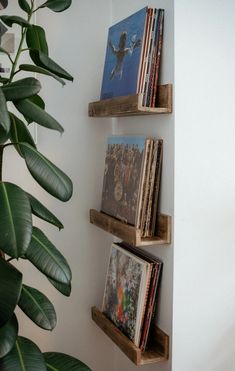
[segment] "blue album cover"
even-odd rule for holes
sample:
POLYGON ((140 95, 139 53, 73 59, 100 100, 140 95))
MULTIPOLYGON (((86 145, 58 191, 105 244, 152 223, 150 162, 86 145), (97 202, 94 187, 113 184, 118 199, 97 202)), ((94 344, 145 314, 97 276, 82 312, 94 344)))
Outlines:
POLYGON ((148 7, 146 7, 109 28, 105 62, 104 69, 101 93, 101 99, 106 99, 114 97, 136 94, 137 92, 138 75, 142 49, 146 18, 148 7))

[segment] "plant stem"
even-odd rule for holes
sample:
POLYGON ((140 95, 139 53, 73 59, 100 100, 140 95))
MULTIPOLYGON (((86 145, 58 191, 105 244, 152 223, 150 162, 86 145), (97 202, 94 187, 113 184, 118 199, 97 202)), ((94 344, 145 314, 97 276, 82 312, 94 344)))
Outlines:
MULTIPOLYGON (((15 74, 15 70, 16 70, 19 58, 21 54, 24 49, 23 50, 23 45, 24 43, 27 30, 26 26, 24 29, 22 26, 21 38, 16 55, 15 59, 12 66, 11 72, 10 74, 9 83, 11 83, 15 74)), ((28 22, 30 22, 33 13, 34 7, 34 1, 31 1, 31 6, 32 4, 30 11, 28 15, 28 22)))
POLYGON ((2 181, 2 173, 3 159, 3 155, 4 145, 0 145, 0 181, 2 181))

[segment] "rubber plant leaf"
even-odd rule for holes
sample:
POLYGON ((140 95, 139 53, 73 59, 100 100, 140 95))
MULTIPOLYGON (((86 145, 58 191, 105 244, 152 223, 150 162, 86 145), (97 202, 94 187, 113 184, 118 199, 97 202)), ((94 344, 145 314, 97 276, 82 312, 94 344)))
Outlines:
POLYGON ((25 78, 2 86, 2 90, 4 94, 7 101, 12 101, 16 100, 23 99, 33 96, 38 93, 41 89, 41 85, 39 81, 32 77, 28 77, 30 78, 25 78))
POLYGON ((11 125, 9 136, 10 139, 16 149, 22 158, 23 154, 21 153, 19 145, 17 143, 21 142, 25 142, 31 145, 32 147, 36 148, 35 142, 34 141, 26 125, 16 116, 12 113, 10 113, 11 125))
POLYGON ((0 16, 0 20, 4 23, 9 27, 11 27, 14 25, 12 24, 17 24, 22 27, 29 27, 32 25, 29 22, 21 17, 17 16, 7 16, 3 15, 5 16, 0 16))
POLYGON ((61 12, 69 8, 72 2, 72 0, 49 0, 47 1, 38 8, 42 8, 46 7, 50 9, 55 12, 61 12))
POLYGON ((19 66, 19 68, 20 70, 25 71, 37 73, 49 76, 55 79, 59 82, 64 86, 65 84, 64 80, 56 75, 50 71, 42 67, 37 66, 29 64, 23 64, 19 66))
POLYGON ((34 49, 30 49, 30 56, 33 62, 38 66, 46 69, 50 71, 58 76, 67 80, 73 81, 73 77, 66 71, 50 58, 44 53, 41 51, 36 50, 34 49))
POLYGON ((49 278, 48 279, 49 281, 56 289, 57 290, 64 295, 64 296, 69 297, 71 293, 71 283, 67 284, 61 283, 53 280, 49 278))
POLYGON ((22 274, 13 266, 7 262, 2 258, 0 258, 0 325, 1 327, 11 320, 12 317, 20 296, 22 284, 22 274))
POLYGON ((19 145, 29 171, 36 181, 49 193, 55 197, 62 201, 67 201, 72 197, 73 186, 70 178, 50 161, 34 148, 26 143, 21 143, 19 145))
POLYGON ((4 143, 7 139, 10 128, 11 123, 10 122, 10 118, 8 110, 5 96, 2 90, 2 88, 0 88, 0 144, 4 143))
POLYGON ((46 296, 36 289, 29 286, 23 285, 20 298, 18 305, 25 314, 37 325, 41 328, 45 330, 49 330, 51 331, 55 328, 56 324, 56 315, 55 310, 52 304, 46 296))
POLYGON ((72 274, 69 266, 65 258, 51 242, 40 229, 33 227, 32 239, 30 245, 26 252, 25 257, 40 271, 48 277, 56 281, 67 284, 71 283, 72 274))
POLYGON ((26 251, 31 240, 32 228, 32 220, 31 207, 26 193, 21 188, 14 184, 6 182, 0 182, 0 249, 11 257, 18 258, 22 256, 26 251))
POLYGON ((33 196, 29 193, 27 194, 30 202, 31 208, 32 213, 41 219, 59 228, 59 230, 63 229, 64 227, 63 225, 57 217, 50 211, 39 201, 33 196))
POLYGON ((35 49, 41 51, 45 54, 48 55, 48 47, 46 39, 46 35, 44 30, 42 27, 35 25, 33 25, 27 29, 26 36, 26 41, 28 48, 35 49))
POLYGON ((3 371, 47 371, 47 369, 44 358, 40 350, 35 343, 28 339, 22 337, 18 337, 16 341, 15 345, 11 351, 4 358, 0 359, 0 370, 3 371))
POLYGON ((77 371, 91 371, 91 369, 82 362, 68 355, 62 353, 52 352, 47 352, 43 354, 44 356, 48 371, 77 371))
POLYGON ((12 318, 7 322, 4 326, 0 327, 0 358, 4 357, 5 356, 10 352, 14 345, 16 341, 18 334, 18 322, 16 316, 13 314, 12 318))
POLYGON ((63 127, 59 124, 57 120, 56 120, 43 109, 29 99, 26 99, 22 100, 14 101, 14 104, 17 109, 23 116, 28 118, 31 122, 35 122, 40 125, 49 129, 55 130, 61 132, 59 133, 63 133, 64 130, 63 127))
POLYGON ((28 14, 30 13, 30 7, 27 1, 25 0, 18 0, 18 5, 19 3, 20 8, 28 14))

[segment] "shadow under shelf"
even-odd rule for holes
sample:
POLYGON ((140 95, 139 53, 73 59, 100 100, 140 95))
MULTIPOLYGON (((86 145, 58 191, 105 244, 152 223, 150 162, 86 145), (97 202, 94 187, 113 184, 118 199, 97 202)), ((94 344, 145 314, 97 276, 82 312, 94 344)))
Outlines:
POLYGON ((141 247, 155 245, 163 245, 171 243, 171 217, 167 215, 163 214, 158 214, 157 219, 156 236, 149 238, 143 238, 141 235, 141 230, 136 228, 102 212, 100 212, 94 209, 90 209, 90 222, 100 228, 114 235, 125 242, 133 246, 137 246, 141 247))
POLYGON ((147 107, 142 105, 143 98, 143 94, 139 94, 127 96, 119 97, 112 98, 89 103, 88 113, 90 117, 124 117, 129 116, 144 115, 163 114, 172 112, 172 84, 167 84, 165 85, 159 85, 158 88, 156 107, 147 107))
POLYGON ((138 366, 148 364, 156 363, 160 362, 165 361, 169 358, 169 336, 162 331, 162 330, 155 326, 152 336, 152 343, 150 347, 147 351, 143 352, 127 337, 100 311, 96 307, 92 307, 91 311, 92 313, 92 319, 117 346, 125 353, 128 358, 138 366))

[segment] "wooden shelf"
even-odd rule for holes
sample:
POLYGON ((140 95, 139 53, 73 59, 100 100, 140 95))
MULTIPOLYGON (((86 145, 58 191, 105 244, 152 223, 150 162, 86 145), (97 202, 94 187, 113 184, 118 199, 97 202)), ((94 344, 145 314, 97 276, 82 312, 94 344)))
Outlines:
POLYGON ((149 350, 145 352, 141 352, 141 350, 135 346, 135 344, 128 338, 101 312, 95 307, 92 307, 91 311, 92 313, 92 319, 119 348, 125 353, 127 357, 137 365, 142 365, 160 362, 165 361, 169 358, 169 336, 157 327, 155 327, 153 334, 152 344, 149 350))
POLYGON ((170 244, 171 240, 171 217, 167 215, 163 214, 158 214, 157 221, 157 236, 150 238, 142 238, 140 229, 138 229, 133 226, 126 224, 121 221, 110 216, 102 212, 92 209, 90 211, 90 222, 95 225, 104 230, 112 234, 131 245, 136 246, 144 247, 145 246, 170 244))
POLYGON ((141 94, 134 95, 103 100, 90 103, 89 106, 88 113, 90 117, 115 117, 156 114, 171 113, 172 111, 172 84, 168 84, 166 85, 159 85, 158 90, 157 103, 157 107, 155 108, 146 107, 142 105, 143 95, 141 94))

